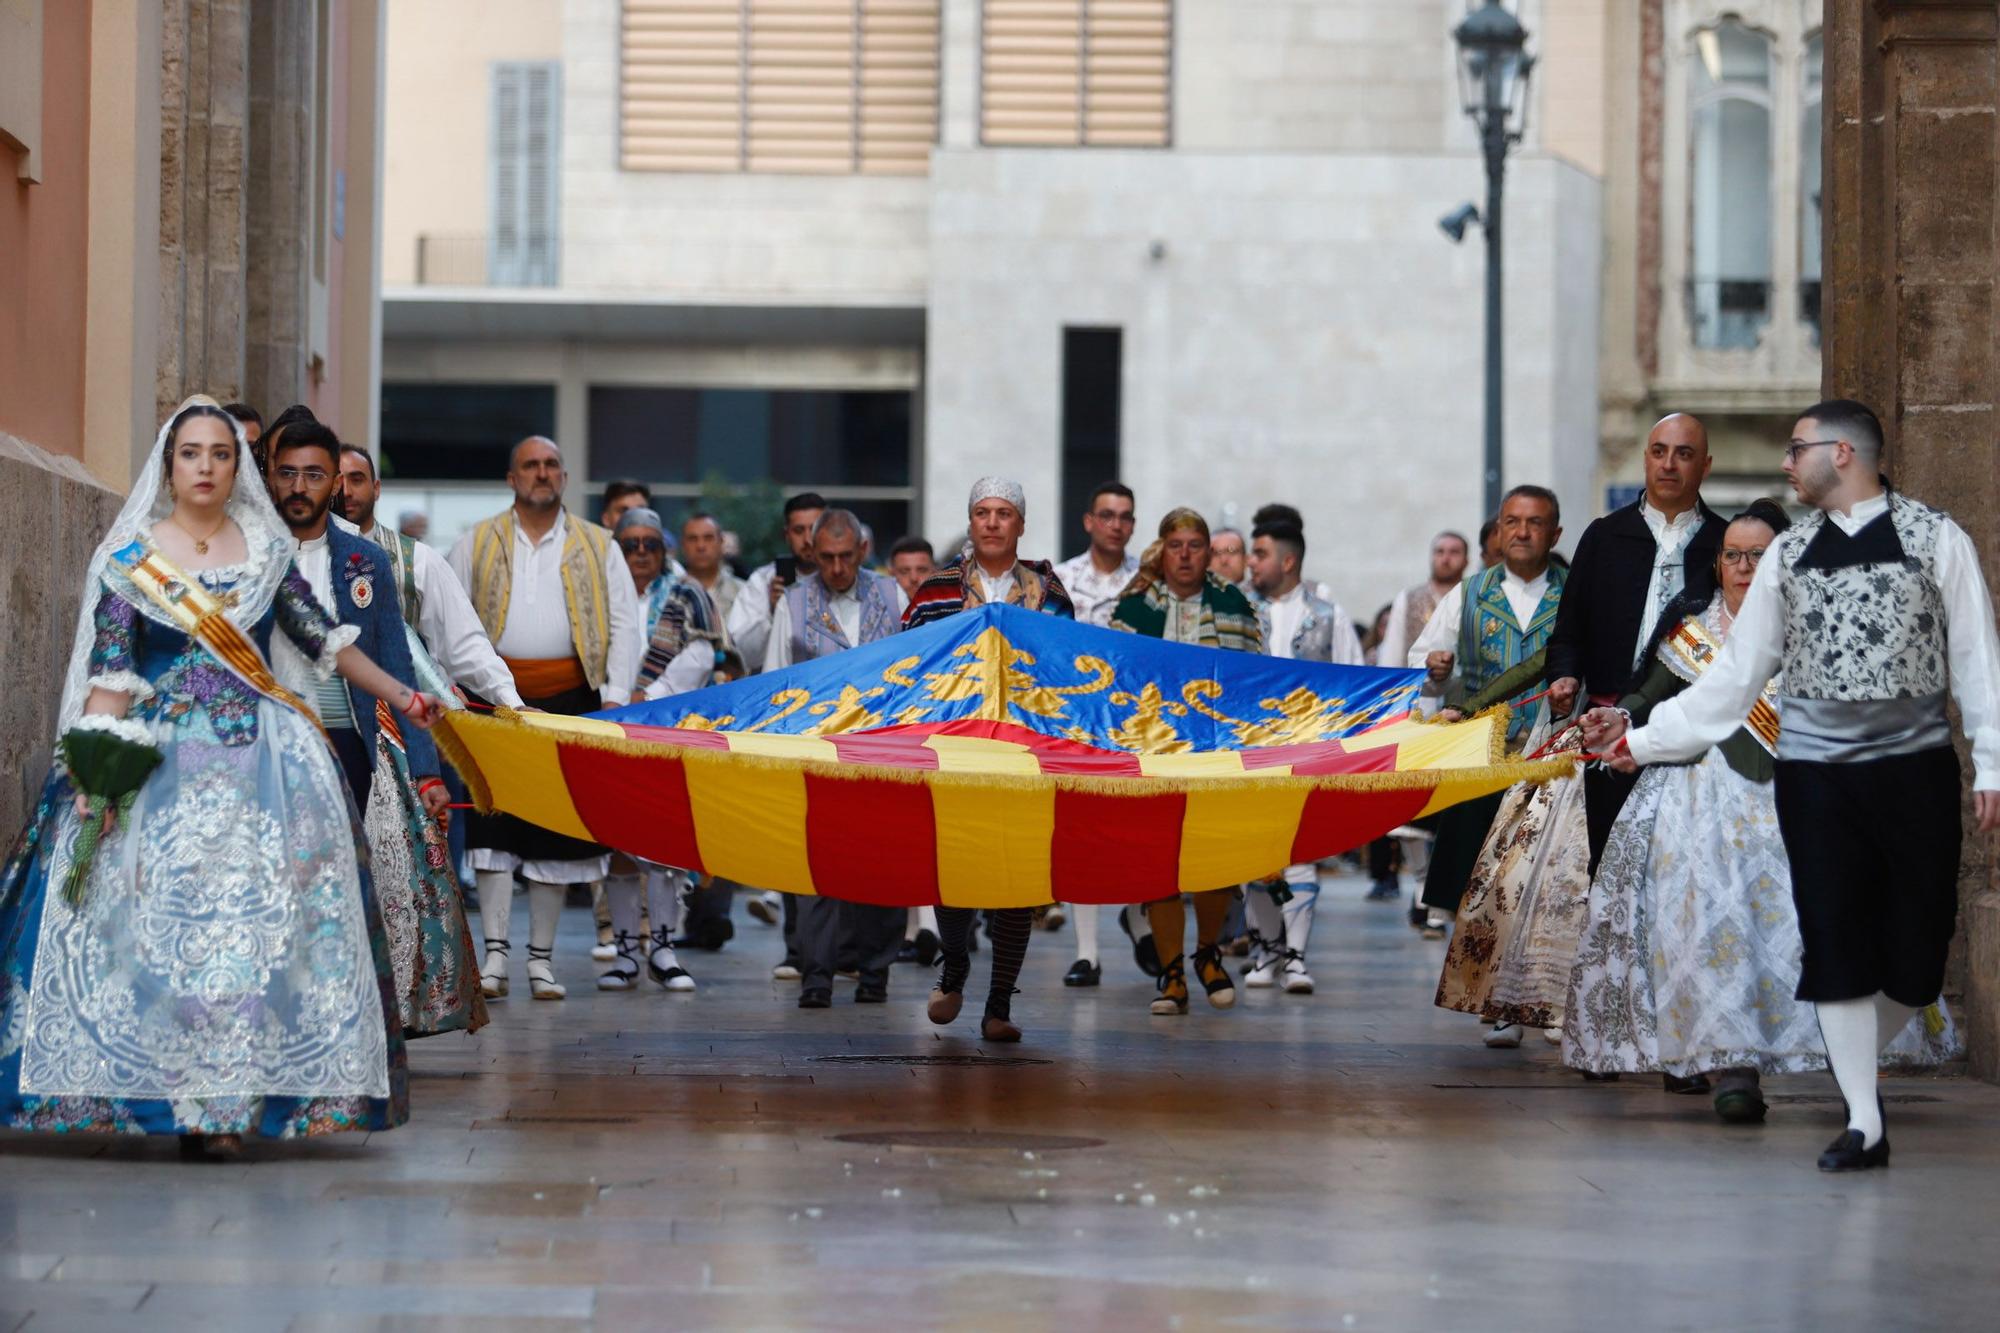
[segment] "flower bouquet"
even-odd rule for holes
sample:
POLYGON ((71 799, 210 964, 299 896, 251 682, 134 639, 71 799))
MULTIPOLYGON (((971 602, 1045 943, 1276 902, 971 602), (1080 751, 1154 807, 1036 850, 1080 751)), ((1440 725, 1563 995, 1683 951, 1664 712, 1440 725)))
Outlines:
POLYGON ((163 758, 143 723, 94 713, 81 718, 59 739, 58 750, 75 786, 87 799, 87 808, 69 868, 61 886, 62 897, 71 907, 80 907, 92 862, 112 815, 126 815, 143 783, 163 758))

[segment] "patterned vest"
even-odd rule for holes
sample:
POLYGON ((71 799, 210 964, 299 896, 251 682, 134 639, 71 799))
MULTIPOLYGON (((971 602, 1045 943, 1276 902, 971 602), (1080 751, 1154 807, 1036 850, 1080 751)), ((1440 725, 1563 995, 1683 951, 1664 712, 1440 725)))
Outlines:
POLYGON ((419 629, 420 611, 420 596, 415 579, 415 540, 378 522, 365 536, 388 553, 394 569, 402 616, 411 629, 419 629))
POLYGON ((1781 584, 1784 622, 1781 758, 1841 762, 1903 754, 1950 743, 1945 707, 1949 677, 1945 609, 1935 566, 1945 516, 1941 512, 1892 491, 1888 510, 1851 536, 1819 512, 1780 536, 1773 552, 1788 574, 1781 584))
MULTIPOLYGON (((1458 652, 1459 669, 1466 694, 1476 694, 1488 683, 1542 649, 1553 629, 1567 572, 1563 566, 1552 562, 1548 567, 1546 588, 1527 627, 1520 626, 1504 591, 1505 564, 1496 564, 1465 583, 1458 652)), ((1526 710, 1518 706, 1531 690, 1508 702, 1517 706, 1509 736, 1525 731, 1528 721, 1526 710)))
MULTIPOLYGON (((785 598, 790 628, 792 661, 796 664, 814 660, 859 645, 848 642, 832 609, 830 592, 816 574, 805 579, 786 591, 785 598)), ((895 580, 864 570, 859 572, 854 591, 861 605, 860 643, 870 643, 899 631, 900 620, 895 601, 895 580)))
MULTIPOLYGON (((566 516, 560 571, 574 648, 590 687, 601 690, 607 677, 609 640, 609 593, 604 570, 611 534, 600 525, 566 516)), ((511 558, 517 529, 511 509, 478 524, 473 531, 471 600, 490 640, 497 645, 504 631, 511 594, 511 558)))
MULTIPOLYGON (((1405 623, 1403 629, 1403 643, 1407 645, 1417 643, 1441 599, 1430 582, 1426 581, 1405 590, 1405 623)), ((1388 665, 1400 667, 1403 663, 1393 663, 1388 665)))

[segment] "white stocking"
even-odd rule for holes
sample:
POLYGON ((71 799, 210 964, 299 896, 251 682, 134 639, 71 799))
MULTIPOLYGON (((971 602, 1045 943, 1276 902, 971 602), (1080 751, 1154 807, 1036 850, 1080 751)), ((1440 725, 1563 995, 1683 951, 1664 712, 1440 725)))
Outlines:
POLYGON ((1075 923, 1077 939, 1077 959, 1099 964, 1099 906, 1095 904, 1072 904, 1071 908, 1075 923))
POLYGON ((685 909, 684 883, 681 871, 657 867, 648 867, 645 877, 648 912, 654 933, 664 932, 669 941, 681 933, 685 909))
POLYGON ((640 897, 640 876, 633 874, 612 874, 604 884, 611 927, 618 934, 635 938, 639 935, 640 897))
POLYGON ((546 959, 552 952, 567 886, 528 880, 531 921, 530 947, 531 956, 538 954, 546 959))
POLYGON ((1252 941, 1259 957, 1255 961, 1261 961, 1265 950, 1275 951, 1282 946, 1285 932, 1285 921, 1280 908, 1268 890, 1257 886, 1247 888, 1245 902, 1246 918, 1250 928, 1261 942, 1261 946, 1252 941))
POLYGON ((478 870, 475 874, 482 936, 490 948, 496 946, 504 950, 510 938, 511 914, 515 884, 512 871, 478 870))
POLYGON ((1815 1008, 1833 1074, 1848 1105, 1848 1127, 1863 1134, 1864 1147, 1872 1147, 1883 1137, 1883 1125, 1877 1102, 1877 1068, 1882 1042, 1878 1035, 1876 997, 1815 1004, 1815 1008))
POLYGON ((1315 883, 1306 885, 1292 884, 1292 897, 1281 907, 1285 947, 1304 958, 1315 915, 1318 889, 1315 883))

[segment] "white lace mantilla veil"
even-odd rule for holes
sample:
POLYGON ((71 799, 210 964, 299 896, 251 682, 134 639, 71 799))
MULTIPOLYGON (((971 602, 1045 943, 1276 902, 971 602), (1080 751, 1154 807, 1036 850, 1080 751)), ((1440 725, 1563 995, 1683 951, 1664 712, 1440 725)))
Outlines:
MULTIPOLYGON (((151 544, 153 526, 172 511, 172 500, 164 481, 164 461, 173 423, 190 407, 222 408, 214 398, 198 394, 183 401, 161 426, 154 445, 134 479, 132 491, 90 560, 55 731, 59 737, 77 721, 89 696, 90 659, 95 640, 94 612, 101 588, 108 587, 150 619, 174 627, 152 601, 112 568, 111 555, 136 540, 151 544)), ((240 423, 229 418, 237 446, 237 470, 225 511, 243 533, 247 553, 235 603, 227 611, 228 618, 248 633, 269 608, 289 566, 294 543, 259 477, 240 423)))

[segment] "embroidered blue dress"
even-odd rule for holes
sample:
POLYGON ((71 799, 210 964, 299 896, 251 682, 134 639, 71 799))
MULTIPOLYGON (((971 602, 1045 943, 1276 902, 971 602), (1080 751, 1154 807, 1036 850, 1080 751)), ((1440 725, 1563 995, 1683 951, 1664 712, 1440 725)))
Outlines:
MULTIPOLYGON (((97 854, 79 907, 52 889, 67 870, 79 826, 69 777, 56 765, 31 822, 0 871, 0 1127, 54 1132, 249 1133, 275 1138, 392 1127, 407 1119, 407 1073, 388 956, 372 890, 366 842, 337 765, 312 721, 246 683, 199 643, 138 609, 143 599, 114 566, 97 586, 90 683, 131 695, 130 717, 147 726, 164 757, 97 854)), ((266 612, 246 633, 267 656, 275 628, 324 673, 354 632, 331 625, 296 569, 288 569, 266 612)), ((263 573, 254 560, 196 574, 224 602, 263 573)))

